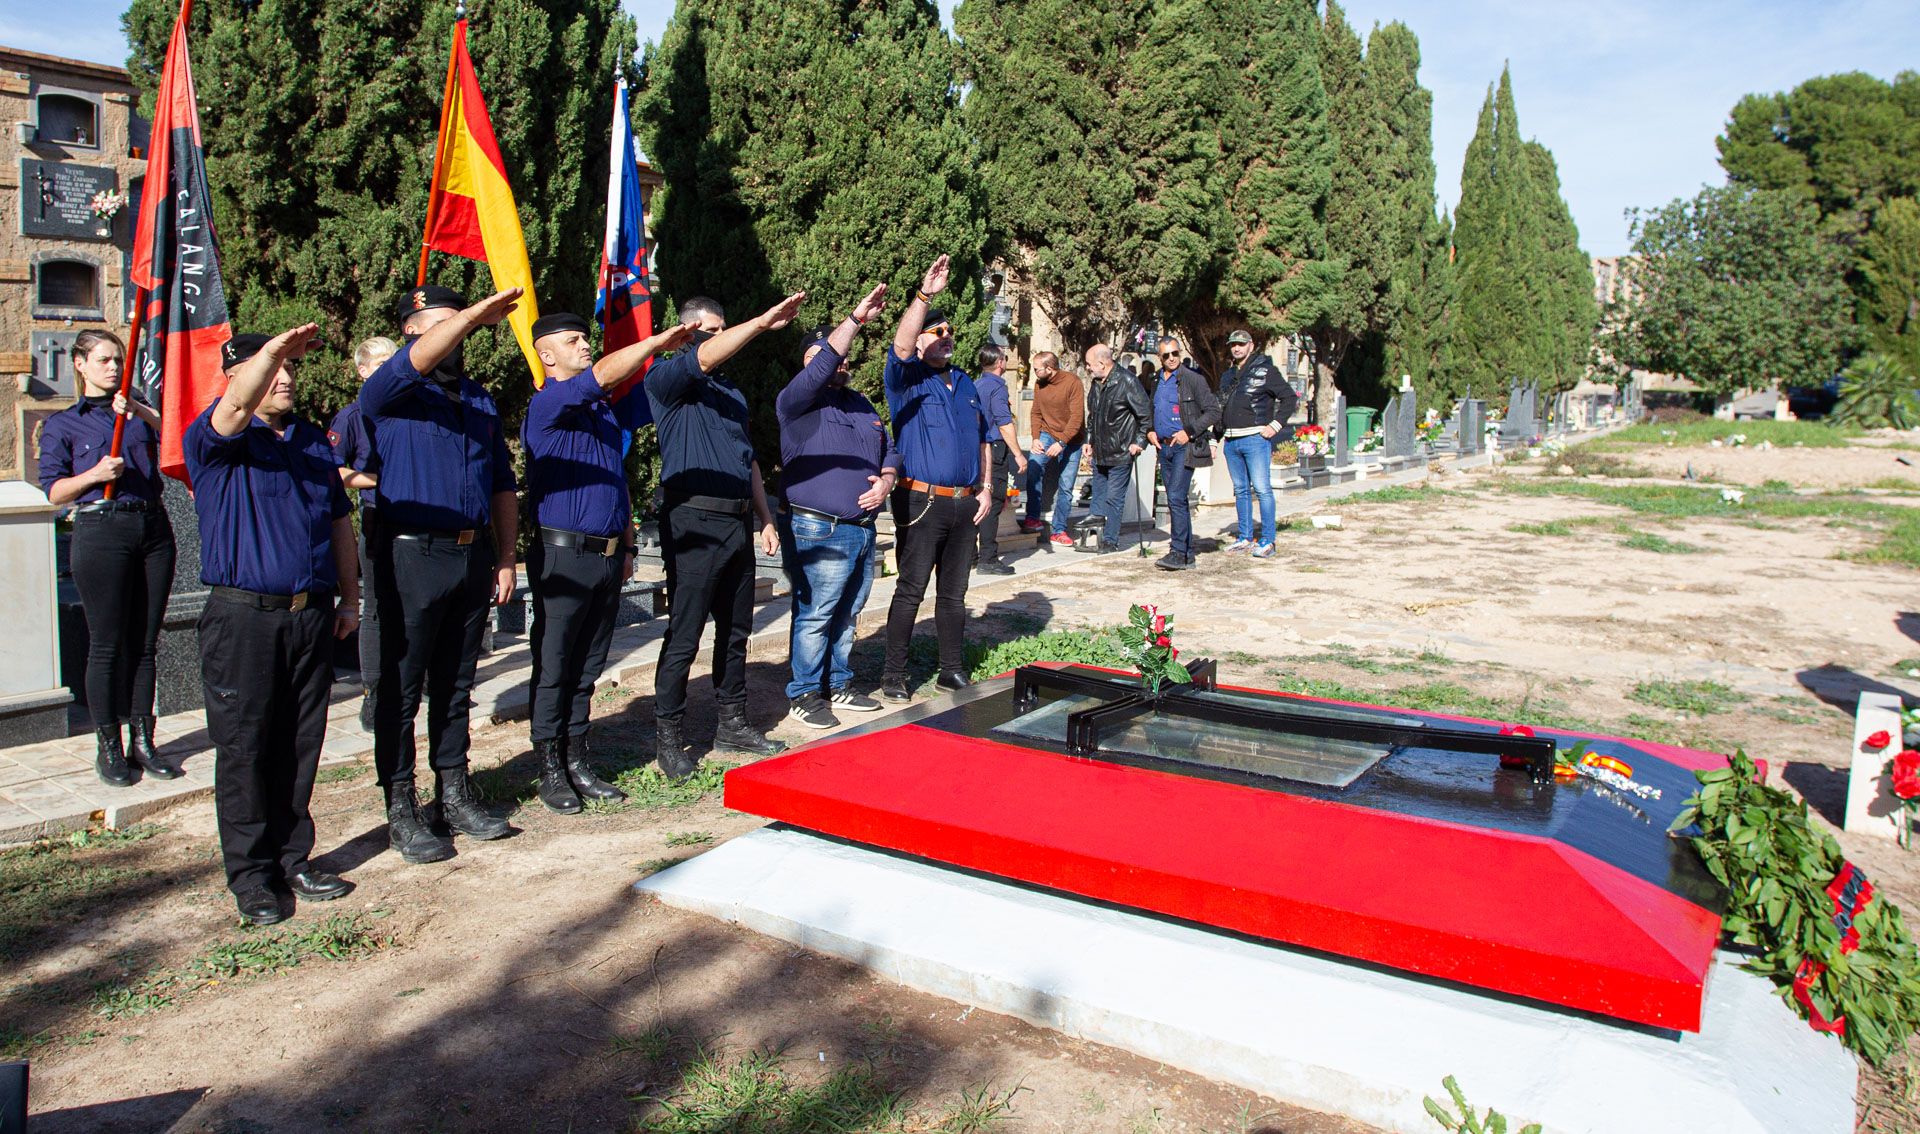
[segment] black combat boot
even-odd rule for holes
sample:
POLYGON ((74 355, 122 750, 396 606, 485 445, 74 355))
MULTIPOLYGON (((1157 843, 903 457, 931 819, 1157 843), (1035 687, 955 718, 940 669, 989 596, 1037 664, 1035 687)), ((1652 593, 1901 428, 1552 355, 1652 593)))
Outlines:
POLYGON ((626 794, 616 787, 600 779, 594 771, 588 759, 590 752, 587 733, 567 738, 564 745, 566 771, 574 788, 582 798, 589 800, 610 801, 625 800, 626 794))
POLYGON ((185 773, 178 763, 171 758, 164 756, 158 751, 153 738, 156 719, 152 716, 133 717, 128 726, 128 748, 127 755, 130 761, 158 779, 171 780, 179 778, 185 773))
POLYGON ((390 845, 408 864, 423 864, 442 861, 453 856, 455 851, 451 842, 432 833, 421 819, 413 780, 405 780, 385 787, 390 845))
POLYGON ((504 837, 512 831, 508 823, 487 811, 474 794, 466 766, 436 771, 437 787, 436 794, 444 821, 455 831, 476 839, 487 841, 504 837))
POLYGON ((750 723, 744 706, 721 705, 719 711, 719 720, 715 735, 715 746, 724 750, 764 756, 776 754, 785 750, 786 744, 768 737, 750 723))
POLYGON ((537 792, 541 802, 550 810, 563 815, 576 815, 583 809, 582 801, 568 778, 568 770, 559 738, 534 741, 533 751, 540 761, 537 792))
POLYGON ((98 778, 109 786, 124 787, 131 786, 134 782, 131 768, 124 751, 120 726, 116 724, 96 730, 97 742, 95 767, 98 778))
POLYGON ((661 772, 668 780, 679 781, 688 778, 698 768, 698 759, 688 752, 682 736, 680 720, 671 721, 656 717, 656 762, 661 772))

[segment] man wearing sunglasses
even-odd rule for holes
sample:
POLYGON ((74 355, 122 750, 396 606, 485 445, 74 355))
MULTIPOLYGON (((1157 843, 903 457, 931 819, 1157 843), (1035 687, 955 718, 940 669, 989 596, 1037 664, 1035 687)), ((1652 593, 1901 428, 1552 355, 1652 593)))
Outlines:
POLYGON ((1154 564, 1164 570, 1187 570, 1195 567, 1189 498, 1193 468, 1212 464, 1207 440, 1219 420, 1220 404, 1205 377, 1185 363, 1185 355, 1177 338, 1163 338, 1158 349, 1160 369, 1152 401, 1152 425, 1147 441, 1157 450, 1159 473, 1167 495, 1171 534, 1169 552, 1154 564))
POLYGON ((944 253, 932 263, 902 316, 884 366, 884 387, 894 427, 902 475, 891 496, 900 570, 889 613, 881 693, 890 702, 908 701, 907 648, 930 577, 939 570, 934 609, 939 653, 938 685, 949 690, 968 685, 964 660, 965 598, 976 546, 976 529, 992 503, 986 479, 991 462, 989 420, 970 375, 950 364, 954 343, 951 327, 930 303, 948 284, 949 260, 944 253))

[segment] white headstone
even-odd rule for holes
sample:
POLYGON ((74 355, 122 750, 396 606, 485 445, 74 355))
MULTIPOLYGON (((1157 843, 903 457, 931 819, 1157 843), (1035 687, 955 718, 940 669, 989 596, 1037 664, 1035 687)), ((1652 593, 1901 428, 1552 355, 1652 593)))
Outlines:
POLYGON ((1862 692, 1858 703, 1843 829, 1849 832, 1861 832, 1891 839, 1899 838, 1899 824, 1905 816, 1905 808, 1892 791, 1892 777, 1883 769, 1901 748, 1901 698, 1896 694, 1862 692), (1866 739, 1881 730, 1887 733, 1892 743, 1883 748, 1867 748, 1866 739))
POLYGON ((57 510, 37 486, 23 481, 0 481, 0 610, 6 611, 8 647, 0 652, 0 702, 24 696, 43 694, 60 688, 54 518, 57 510))

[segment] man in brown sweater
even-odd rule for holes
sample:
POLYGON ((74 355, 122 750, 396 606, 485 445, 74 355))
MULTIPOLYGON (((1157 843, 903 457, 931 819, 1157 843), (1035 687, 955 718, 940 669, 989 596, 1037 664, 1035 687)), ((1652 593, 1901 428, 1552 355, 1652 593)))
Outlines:
POLYGON ((1033 356, 1032 369, 1036 383, 1030 423, 1034 441, 1027 472, 1026 516, 1021 525, 1022 532, 1040 532, 1045 524, 1040 518, 1046 494, 1054 494, 1051 518, 1051 542, 1071 547, 1073 539, 1065 533, 1085 439, 1085 390, 1081 380, 1074 372, 1059 367, 1056 354, 1042 351, 1033 356))

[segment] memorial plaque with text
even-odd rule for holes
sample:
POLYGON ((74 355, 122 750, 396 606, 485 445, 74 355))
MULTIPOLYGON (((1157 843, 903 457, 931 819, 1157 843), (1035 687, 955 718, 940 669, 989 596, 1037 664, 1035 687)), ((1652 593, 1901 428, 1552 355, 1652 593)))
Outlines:
POLYGON ((76 239, 110 240, 113 229, 111 221, 96 217, 91 210, 94 194, 104 191, 117 192, 119 187, 118 173, 114 169, 68 163, 47 162, 22 158, 20 185, 21 231, 23 235, 76 239))

